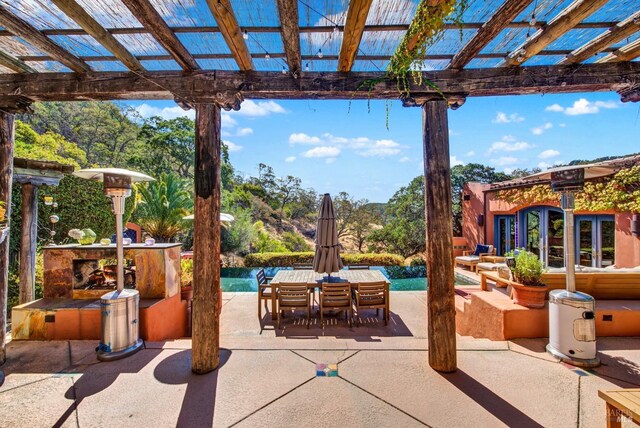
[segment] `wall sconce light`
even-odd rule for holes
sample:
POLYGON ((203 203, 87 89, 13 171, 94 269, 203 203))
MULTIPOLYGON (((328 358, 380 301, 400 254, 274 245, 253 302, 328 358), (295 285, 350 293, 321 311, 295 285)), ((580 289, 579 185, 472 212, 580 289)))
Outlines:
POLYGON ((640 235, 640 215, 638 214, 633 214, 632 217, 630 224, 631 232, 632 236, 639 237, 640 235))
POLYGON ((479 214, 477 217, 477 222, 478 226, 484 226, 484 216, 483 214, 479 214))

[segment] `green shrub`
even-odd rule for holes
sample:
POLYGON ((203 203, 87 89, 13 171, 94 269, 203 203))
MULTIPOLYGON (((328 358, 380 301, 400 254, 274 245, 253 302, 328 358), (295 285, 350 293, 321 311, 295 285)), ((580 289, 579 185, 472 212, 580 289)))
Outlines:
MULTIPOLYGON (((313 262, 314 252, 293 252, 291 253, 253 253, 246 256, 244 260, 245 267, 289 267, 296 263, 304 263, 308 264, 313 262)), ((399 255, 383 253, 379 254, 372 253, 360 254, 356 254, 347 253, 341 255, 342 260, 345 265, 350 265, 363 264, 373 266, 399 266, 403 265, 404 259, 399 255)))
POLYGON ((181 283, 181 287, 188 287, 192 285, 193 277, 193 259, 181 259, 181 277, 180 281, 181 283))
POLYGON ((414 257, 410 260, 409 265, 413 267, 424 266, 426 266, 426 261, 424 257, 420 256, 415 256, 417 257, 414 257))
POLYGON ((290 251, 297 252, 307 252, 312 250, 311 246, 306 242, 302 236, 293 232, 284 232, 281 236, 282 242, 286 248, 290 251))
POLYGON ((512 270, 515 280, 523 285, 536 286, 543 286, 545 285, 541 280, 544 267, 542 261, 533 253, 527 251, 521 250, 515 258, 515 266, 512 270))

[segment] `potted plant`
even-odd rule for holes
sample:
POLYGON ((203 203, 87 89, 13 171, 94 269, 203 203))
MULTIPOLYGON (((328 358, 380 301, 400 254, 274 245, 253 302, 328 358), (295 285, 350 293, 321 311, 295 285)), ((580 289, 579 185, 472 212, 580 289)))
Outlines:
POLYGON ((8 234, 9 233, 9 229, 7 226, 6 211, 4 202, 0 202, 0 243, 2 243, 8 234))
POLYGON ((181 259, 181 276, 180 280, 181 286, 181 296, 182 300, 192 300, 193 296, 193 289, 192 285, 193 277, 193 259, 181 259))
POLYGON ((521 250, 515 257, 515 265, 512 269, 514 280, 512 284, 512 297, 515 303, 531 308, 541 308, 545 306, 545 299, 547 291, 547 287, 541 280, 544 269, 541 260, 534 254, 530 252, 521 250))

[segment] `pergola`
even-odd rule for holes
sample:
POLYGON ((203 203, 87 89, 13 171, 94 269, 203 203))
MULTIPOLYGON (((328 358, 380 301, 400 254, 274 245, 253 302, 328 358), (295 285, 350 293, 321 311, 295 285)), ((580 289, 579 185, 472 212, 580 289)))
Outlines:
MULTIPOLYGON (((219 320, 221 300, 219 261, 220 235, 220 145, 221 109, 240 109, 243 98, 300 99, 396 99, 400 95, 397 82, 384 72, 389 59, 405 36, 409 47, 417 45, 429 34, 409 31, 418 1, 400 0, 351 0, 348 5, 328 0, 0 0, 0 200, 11 202, 14 113, 27 111, 33 101, 174 99, 181 107, 196 110, 193 339, 193 372, 206 373, 219 365, 219 320)), ((428 286, 428 327, 429 365, 445 373, 456 369, 456 355, 451 198, 447 107, 459 108, 469 96, 511 95, 597 91, 618 91, 623 102, 640 100, 640 15, 637 0, 470 0, 461 27, 449 23, 422 59, 423 75, 431 84, 409 82, 408 92, 402 96, 404 106, 422 106, 426 211, 426 250, 428 286)), ((5 358, 6 305, 8 242, 0 245, 0 305, 3 309, 0 319, 1 363, 5 358)), ((433 5, 445 0, 421 0, 433 5)))

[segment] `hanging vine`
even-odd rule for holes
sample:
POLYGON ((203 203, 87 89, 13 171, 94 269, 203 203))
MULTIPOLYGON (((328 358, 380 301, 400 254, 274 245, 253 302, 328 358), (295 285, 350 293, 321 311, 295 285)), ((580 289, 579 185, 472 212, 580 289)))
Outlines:
MULTIPOLYGON (((640 213, 640 165, 629 168, 623 169, 610 178, 585 183, 584 189, 576 195, 575 204, 576 210, 593 212, 608 211, 640 213)), ((536 185, 529 188, 521 189, 512 189, 502 190, 496 193, 496 198, 519 206, 553 203, 559 203, 560 199, 559 194, 552 191, 550 185, 536 185)))

